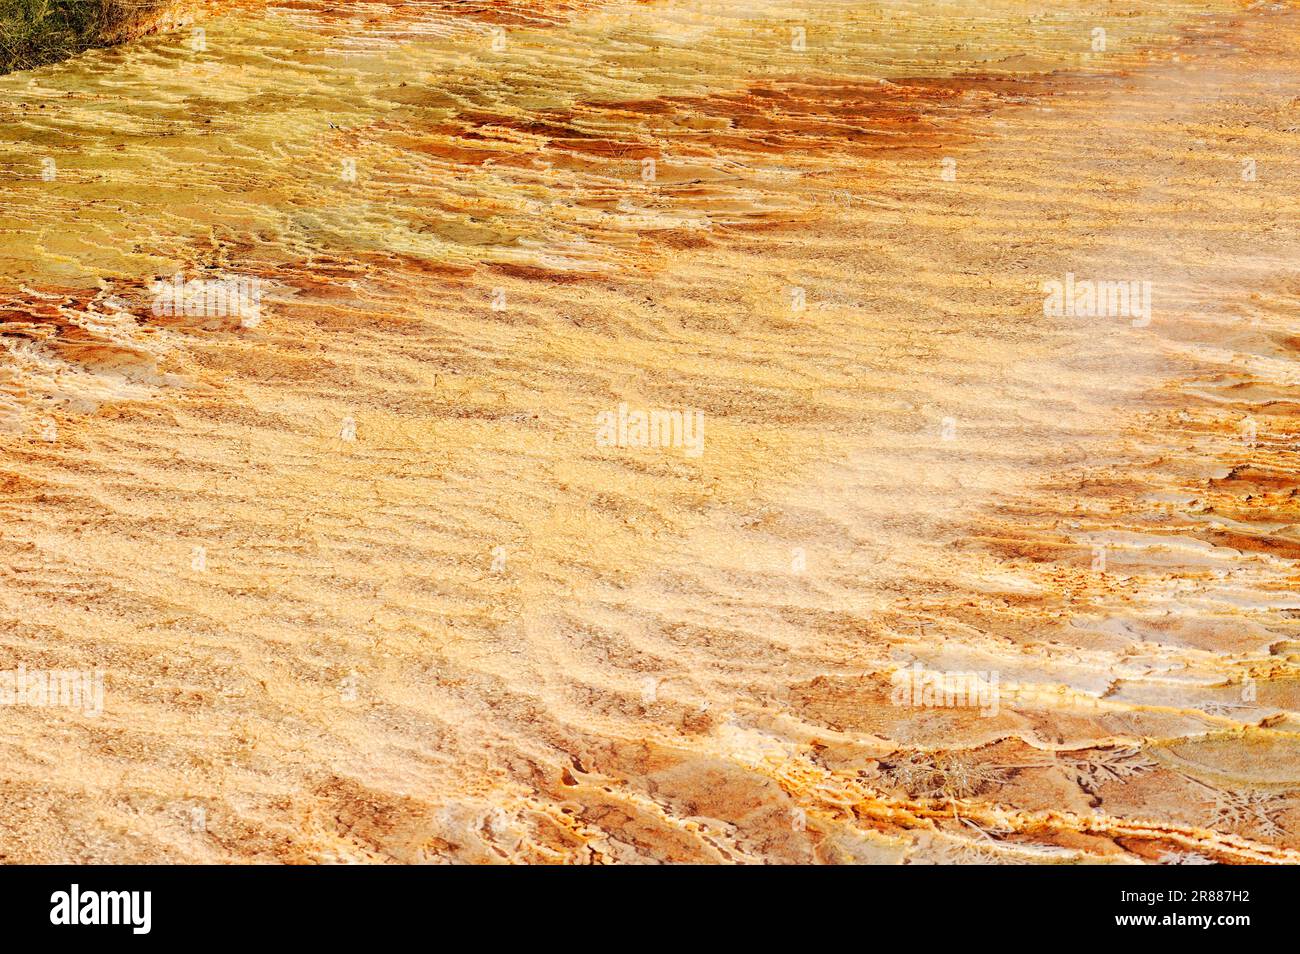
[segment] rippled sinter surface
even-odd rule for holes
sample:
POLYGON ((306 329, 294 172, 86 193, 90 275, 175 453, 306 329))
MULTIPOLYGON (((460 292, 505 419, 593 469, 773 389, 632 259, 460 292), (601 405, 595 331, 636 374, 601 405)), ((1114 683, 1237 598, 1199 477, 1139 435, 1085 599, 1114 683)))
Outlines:
POLYGON ((0 461, 0 668, 106 669, 105 714, 4 708, 3 836, 10 860, 1071 861, 1294 861, 1297 837, 1294 466, 1296 16, 1284 6, 929 3, 348 4, 305 3, 246 6, 204 22, 206 52, 176 33, 0 80, 0 384, 6 441, 0 461), (177 272, 264 278, 272 289, 260 324, 152 316, 147 284, 177 272), (1153 281, 1153 323, 1042 317, 1040 281, 1067 273, 1153 281), (705 454, 597 447, 593 417, 620 404, 704 411, 705 454), (933 669, 997 670, 1004 691, 999 713, 891 706, 889 675, 916 660, 933 669))

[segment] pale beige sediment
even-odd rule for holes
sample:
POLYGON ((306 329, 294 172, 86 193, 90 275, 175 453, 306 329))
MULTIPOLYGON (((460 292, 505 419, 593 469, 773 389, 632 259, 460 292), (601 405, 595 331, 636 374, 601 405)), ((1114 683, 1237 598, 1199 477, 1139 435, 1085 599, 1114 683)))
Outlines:
POLYGON ((0 459, 0 667, 106 669, 105 714, 4 709, 1 835, 8 860, 500 861, 1296 861, 1298 845, 1294 442, 1296 14, 1286 9, 1137 5, 1134 18, 1078 3, 1037 19, 1017 5, 828 4, 592 5, 578 16, 511 3, 488 15, 333 17, 311 2, 277 16, 213 20, 203 57, 161 38, 0 82, 0 117, 20 133, 0 147, 0 281, 10 436, 0 459), (203 268, 275 282, 261 325, 149 318, 148 279, 203 268), (1154 281, 1153 324, 1043 318, 1040 282, 1067 273, 1154 281), (704 456, 596 446, 594 414, 624 401, 635 407, 699 407, 707 415, 704 456), (935 669, 998 670, 1004 695, 998 715, 891 706, 889 674, 915 659, 935 669), (1094 24, 1110 28, 1107 55, 1083 55, 1094 24), (356 157, 360 182, 340 182, 337 158, 356 157), (788 49, 794 23, 807 25, 809 51, 788 49), (496 23, 508 23, 506 52, 490 50, 496 23), (1245 414, 1258 422, 1253 447, 1239 438, 1245 414), (45 154, 57 159, 59 180, 40 180, 45 154))

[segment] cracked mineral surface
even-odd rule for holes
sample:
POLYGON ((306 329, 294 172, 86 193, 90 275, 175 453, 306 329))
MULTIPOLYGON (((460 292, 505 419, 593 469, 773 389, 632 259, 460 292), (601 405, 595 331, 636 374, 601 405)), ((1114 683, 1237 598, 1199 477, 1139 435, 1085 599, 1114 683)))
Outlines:
POLYGON ((190 25, 0 79, 0 853, 9 862, 901 863, 1285 863, 1300 860, 1300 404, 1296 358, 1300 343, 1300 13, 1292 4, 1137 0, 435 2, 206 3, 190 25), (61 671, 102 676, 102 708, 53 688, 61 671))

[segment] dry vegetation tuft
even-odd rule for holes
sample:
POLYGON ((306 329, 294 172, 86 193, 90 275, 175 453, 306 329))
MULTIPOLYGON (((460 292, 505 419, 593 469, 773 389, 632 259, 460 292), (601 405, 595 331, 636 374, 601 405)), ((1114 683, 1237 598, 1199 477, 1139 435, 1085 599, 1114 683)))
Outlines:
POLYGON ((93 47, 108 45, 141 32, 154 22, 159 12, 176 4, 171 0, 0 0, 0 72, 26 69, 71 56, 93 47))

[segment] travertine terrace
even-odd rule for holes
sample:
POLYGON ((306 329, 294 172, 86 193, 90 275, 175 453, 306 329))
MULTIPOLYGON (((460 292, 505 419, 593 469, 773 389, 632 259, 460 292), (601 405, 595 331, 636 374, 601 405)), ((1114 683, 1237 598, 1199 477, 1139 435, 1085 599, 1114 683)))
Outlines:
POLYGON ((6 861, 623 863, 664 862, 1280 863, 1300 860, 1300 667, 1296 467, 1300 147, 1300 12, 1287 3, 1060 1, 419 2, 219 4, 186 27, 0 80, 0 669, 104 671, 103 712, 29 705, 0 706, 0 844, 6 861), (701 411, 703 453, 598 442, 596 418, 621 406, 701 411), (1150 282, 1150 319, 1049 314, 1043 284, 1067 277, 1150 282), (167 315, 155 282, 255 278, 264 290, 257 314, 167 315), (996 673, 997 707, 895 704, 899 672, 996 673))

